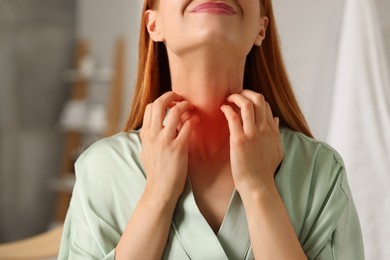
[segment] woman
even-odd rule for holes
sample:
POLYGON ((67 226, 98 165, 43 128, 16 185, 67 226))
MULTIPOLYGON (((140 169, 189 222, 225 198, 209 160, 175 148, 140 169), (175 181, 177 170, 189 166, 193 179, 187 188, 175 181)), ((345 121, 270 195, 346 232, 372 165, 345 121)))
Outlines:
POLYGON ((172 0, 146 0, 143 8, 138 79, 131 113, 126 128, 127 132, 96 142, 76 162, 77 179, 66 221, 59 259, 174 259, 364 259, 360 226, 347 181, 342 160, 332 148, 313 139, 290 87, 279 50, 271 0, 226 0, 222 1, 172 0))

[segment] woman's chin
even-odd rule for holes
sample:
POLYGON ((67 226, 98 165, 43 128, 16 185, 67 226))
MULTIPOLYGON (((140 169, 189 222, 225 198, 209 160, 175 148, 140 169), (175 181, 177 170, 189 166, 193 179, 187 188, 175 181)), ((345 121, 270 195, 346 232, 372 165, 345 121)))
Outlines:
POLYGON ((219 57, 223 60, 227 60, 228 58, 235 59, 241 59, 246 57, 250 50, 249 46, 244 46, 240 44, 229 43, 228 41, 214 38, 207 38, 203 41, 199 41, 190 45, 189 45, 182 49, 181 53, 182 55, 191 56, 195 58, 200 57, 208 59, 211 58, 215 59, 219 57))

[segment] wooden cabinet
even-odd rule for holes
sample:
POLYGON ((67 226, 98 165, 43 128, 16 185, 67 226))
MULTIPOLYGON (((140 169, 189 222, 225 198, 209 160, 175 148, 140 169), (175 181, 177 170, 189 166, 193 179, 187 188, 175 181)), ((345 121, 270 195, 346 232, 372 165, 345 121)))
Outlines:
POLYGON ((81 124, 87 121, 88 112, 81 115, 84 111, 83 106, 87 106, 88 100, 88 90, 89 84, 99 76, 93 73, 89 76, 83 75, 83 70, 88 70, 91 68, 83 68, 83 66, 90 66, 85 62, 90 56, 90 44, 86 41, 79 41, 76 50, 76 61, 74 73, 71 73, 72 89, 68 105, 73 106, 75 109, 69 109, 67 117, 71 120, 64 120, 61 127, 65 133, 65 140, 62 163, 62 168, 58 177, 50 182, 50 188, 56 192, 56 201, 54 217, 54 222, 59 223, 64 221, 69 204, 73 185, 75 179, 74 170, 74 164, 77 158, 87 145, 82 142, 87 135, 111 136, 120 130, 121 106, 122 95, 124 86, 125 70, 125 41, 120 38, 116 43, 113 54, 113 67, 111 75, 107 81, 107 86, 109 89, 109 94, 104 113, 105 117, 104 128, 99 134, 81 124))

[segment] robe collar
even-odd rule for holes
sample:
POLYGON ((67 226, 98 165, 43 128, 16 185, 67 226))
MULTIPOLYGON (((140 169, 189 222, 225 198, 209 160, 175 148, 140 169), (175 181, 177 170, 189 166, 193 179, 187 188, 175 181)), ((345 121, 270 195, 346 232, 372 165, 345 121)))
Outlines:
POLYGON ((172 225, 176 235, 190 259, 216 259, 220 260, 239 259, 245 259, 250 247, 249 234, 245 211, 244 207, 238 192, 234 189, 228 208, 220 228, 216 235, 206 220, 201 213, 196 203, 189 178, 187 178, 186 184, 183 192, 177 204, 173 218, 172 225))

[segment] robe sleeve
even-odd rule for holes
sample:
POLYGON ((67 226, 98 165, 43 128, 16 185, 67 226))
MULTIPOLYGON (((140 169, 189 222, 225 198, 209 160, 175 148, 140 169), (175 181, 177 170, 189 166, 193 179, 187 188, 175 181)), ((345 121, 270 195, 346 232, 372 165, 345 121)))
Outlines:
POLYGON ((364 252, 362 235, 358 215, 354 204, 345 169, 344 163, 339 154, 330 147, 326 145, 320 145, 317 150, 314 157, 310 182, 310 189, 307 195, 306 210, 304 223, 299 238, 303 249, 310 260, 360 260, 364 259, 364 252))
POLYGON ((345 205, 337 222, 336 226, 331 235, 326 242, 323 248, 315 259, 318 260, 360 260, 364 259, 364 250, 361 230, 357 212, 354 204, 344 170, 342 170, 340 185, 340 189, 345 193, 346 201, 345 205))
POLYGON ((74 260, 81 259, 85 260, 96 259, 113 260, 115 257, 115 248, 121 236, 119 231, 105 219, 104 215, 109 211, 110 207, 106 202, 110 195, 104 192, 104 177, 99 172, 99 165, 104 159, 104 155, 100 150, 104 149, 95 146, 93 153, 88 151, 83 153, 76 163, 75 167, 76 171, 76 182, 73 190, 71 202, 68 210, 64 226, 58 259, 61 260, 70 259, 74 260))

